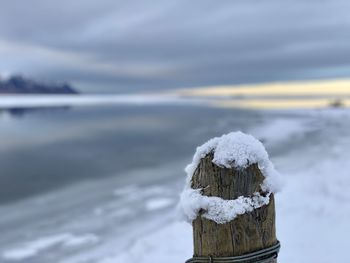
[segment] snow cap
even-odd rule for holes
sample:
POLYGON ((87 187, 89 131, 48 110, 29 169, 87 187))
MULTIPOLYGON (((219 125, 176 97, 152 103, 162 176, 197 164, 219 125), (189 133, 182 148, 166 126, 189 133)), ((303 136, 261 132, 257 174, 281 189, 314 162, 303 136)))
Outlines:
POLYGON ((269 195, 278 191, 281 185, 278 173, 271 162, 263 144, 252 136, 239 131, 233 132, 211 139, 204 144, 198 147, 192 161, 185 169, 187 176, 186 185, 184 190, 181 195, 179 207, 182 213, 188 221, 192 221, 197 217, 199 210, 203 209, 207 212, 202 215, 218 223, 225 223, 234 219, 237 215, 246 213, 269 203, 269 195), (262 190, 268 194, 265 198, 258 193, 254 193, 254 197, 240 197, 234 200, 224 200, 218 197, 208 197, 200 194, 200 189, 192 189, 191 186, 193 175, 201 160, 210 153, 214 154, 212 162, 218 166, 228 168, 243 169, 253 164, 257 164, 262 173, 265 178, 261 186, 262 190))

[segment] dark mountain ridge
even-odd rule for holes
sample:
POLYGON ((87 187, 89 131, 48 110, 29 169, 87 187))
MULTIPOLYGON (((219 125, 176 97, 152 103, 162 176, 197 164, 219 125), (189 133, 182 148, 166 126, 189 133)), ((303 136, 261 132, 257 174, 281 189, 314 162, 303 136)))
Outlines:
POLYGON ((57 84, 51 84, 39 82, 26 78, 19 76, 13 76, 5 80, 0 79, 0 94, 79 94, 76 90, 67 83, 57 84))

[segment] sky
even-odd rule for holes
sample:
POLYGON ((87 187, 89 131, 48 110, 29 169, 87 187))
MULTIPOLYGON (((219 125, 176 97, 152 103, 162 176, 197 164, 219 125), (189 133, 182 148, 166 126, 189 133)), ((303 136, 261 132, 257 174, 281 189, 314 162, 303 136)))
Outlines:
POLYGON ((141 1, 99 0, 62 0, 58 1, 42 0, 0 0, 0 75, 20 74, 40 80, 59 82, 68 81, 83 92, 110 93, 143 92, 202 86, 268 82, 272 81, 335 78, 350 77, 350 2, 345 0, 210 0, 178 0, 174 1, 154 0, 141 1))

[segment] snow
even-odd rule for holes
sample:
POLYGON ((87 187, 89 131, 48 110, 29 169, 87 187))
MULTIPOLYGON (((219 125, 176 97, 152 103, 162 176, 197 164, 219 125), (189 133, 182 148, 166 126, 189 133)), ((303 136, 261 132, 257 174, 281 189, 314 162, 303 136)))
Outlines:
POLYGON ((257 134, 259 139, 266 145, 280 144, 293 138, 298 139, 299 137, 304 135, 304 133, 300 133, 300 130, 304 130, 304 132, 314 131, 315 127, 306 126, 308 122, 298 119, 293 119, 277 118, 274 120, 269 120, 268 125, 263 125, 252 130, 251 133, 253 134, 257 134), (279 130, 281 132, 275 132, 279 130), (273 136, 270 135, 273 134, 273 136))
POLYGON ((274 168, 262 143, 250 135, 239 132, 233 132, 211 139, 197 149, 192 162, 185 169, 187 176, 185 188, 180 198, 179 209, 181 213, 189 223, 196 218, 201 208, 206 212, 201 216, 221 224, 231 221, 237 216, 253 210, 269 203, 269 193, 278 191, 281 184, 280 176, 274 168), (265 177, 264 181, 261 187, 263 191, 267 192, 267 196, 262 196, 258 193, 254 193, 253 197, 240 197, 234 200, 224 200, 218 197, 209 197, 201 195, 201 189, 197 190, 191 188, 192 177, 201 159, 211 152, 213 152, 214 156, 212 162, 220 167, 242 169, 247 167, 252 164, 258 164, 260 170, 265 177))
POLYGON ((148 200, 146 203, 146 209, 149 211, 157 210, 162 209, 171 205, 174 201, 172 199, 168 198, 155 198, 148 200))
POLYGON ((257 163, 265 178, 265 180, 262 186, 265 191, 278 192, 281 185, 281 179, 270 160, 268 155, 262 143, 250 135, 239 132, 233 132, 223 135, 220 137, 216 137, 210 140, 201 146, 197 147, 196 153, 194 155, 192 163, 185 168, 187 175, 187 186, 190 187, 193 174, 201 159, 205 157, 208 153, 213 152, 214 154, 213 163, 221 167, 230 168, 242 169, 252 164, 257 163))
POLYGON ((136 185, 130 185, 130 186, 122 188, 115 189, 113 193, 116 196, 122 196, 120 197, 127 195, 133 194, 139 190, 139 187, 136 185))
POLYGON ((253 197, 245 197, 241 196, 236 199, 232 200, 225 200, 221 198, 217 197, 209 197, 201 195, 200 189, 185 189, 181 196, 181 201, 182 207, 190 222, 197 218, 198 212, 203 208, 205 212, 201 216, 210 220, 214 221, 219 224, 223 224, 231 221, 239 215, 241 215, 268 204, 269 202, 269 194, 266 196, 262 196, 258 193, 254 193, 253 197))
POLYGON ((51 248, 55 246, 60 245, 64 247, 72 247, 85 245, 90 244, 95 244, 99 240, 97 236, 92 234, 85 234, 80 236, 69 233, 62 233, 64 234, 59 234, 40 238, 24 244, 21 247, 13 248, 4 252, 3 253, 2 257, 7 260, 16 261, 23 260, 32 257, 36 255, 40 252, 51 248))
POLYGON ((205 100, 194 99, 188 98, 184 99, 175 94, 166 95, 162 94, 129 95, 102 95, 104 94, 98 95, 83 94, 75 95, 63 95, 59 94, 51 95, 42 95, 44 94, 34 95, 27 94, 25 95, 2 95, 0 99, 0 108, 28 108, 33 107, 37 108, 44 107, 53 107, 76 106, 87 106, 110 105, 150 105, 187 104, 203 104, 205 100))
POLYGON ((145 262, 185 262, 185 259, 189 258, 192 252, 192 240, 191 227, 189 224, 182 222, 173 222, 159 231, 155 231, 151 234, 136 241, 132 248, 117 256, 109 256, 97 262, 100 263, 121 263, 126 262, 130 263, 145 262))

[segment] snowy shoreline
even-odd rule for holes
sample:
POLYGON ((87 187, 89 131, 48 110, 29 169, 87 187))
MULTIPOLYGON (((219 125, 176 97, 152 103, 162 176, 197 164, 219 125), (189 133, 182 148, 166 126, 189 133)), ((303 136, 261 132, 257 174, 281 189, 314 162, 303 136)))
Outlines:
MULTIPOLYGON (((324 140, 318 144, 311 144, 306 147, 302 145, 294 150, 273 158, 276 165, 286 181, 284 190, 276 195, 277 225, 277 236, 281 242, 282 246, 279 258, 280 262, 297 262, 301 263, 316 262, 345 262, 347 258, 345 251, 348 244, 347 234, 350 230, 347 219, 350 215, 350 207, 349 203, 344 204, 344 200, 350 200, 350 196, 347 190, 350 185, 350 179, 347 167, 347 158, 350 154, 350 136, 346 132, 350 125, 350 112, 345 111, 329 112, 317 113, 317 118, 299 118, 301 125, 291 128, 291 132, 284 131, 288 135, 284 138, 278 135, 275 142, 279 144, 305 135, 304 133, 319 131, 324 140)), ((121 262, 140 262, 147 263, 164 261, 171 262, 183 262, 192 255, 192 227, 188 224, 177 222, 170 222, 167 226, 139 239, 136 243, 120 256, 112 257, 100 263, 121 262)), ((254 131, 255 135, 262 134, 269 143, 274 142, 274 137, 267 137, 279 132, 280 124, 278 120, 254 131)), ((297 117, 292 121, 298 121, 297 117)), ((315 113, 310 113, 311 117, 315 113)))
POLYGON ((112 105, 116 106, 125 105, 136 105, 140 106, 155 105, 191 105, 204 106, 218 108, 232 108, 248 110, 281 111, 309 111, 315 109, 321 110, 324 109, 328 110, 334 108, 334 103, 339 102, 338 108, 346 108, 350 107, 350 98, 345 98, 342 104, 335 98, 331 96, 327 96, 322 98, 312 97, 308 98, 300 97, 275 97, 271 98, 267 97, 247 97, 213 96, 209 97, 193 96, 186 96, 178 92, 168 92, 170 93, 128 94, 75 94, 71 95, 61 94, 51 95, 41 94, 31 95, 33 94, 21 95, 8 94, 0 96, 0 109, 4 110, 14 108, 24 109, 29 108, 40 108, 71 107, 78 107, 112 105))
POLYGON ((87 106, 110 105, 148 105, 171 104, 184 104, 189 103, 191 104, 200 102, 198 101, 200 100, 192 99, 183 100, 179 96, 171 95, 125 95, 105 94, 107 95, 74 94, 76 95, 0 95, 0 109, 17 108, 31 108, 54 107, 77 106, 87 106))

